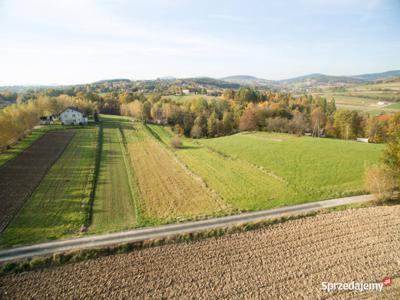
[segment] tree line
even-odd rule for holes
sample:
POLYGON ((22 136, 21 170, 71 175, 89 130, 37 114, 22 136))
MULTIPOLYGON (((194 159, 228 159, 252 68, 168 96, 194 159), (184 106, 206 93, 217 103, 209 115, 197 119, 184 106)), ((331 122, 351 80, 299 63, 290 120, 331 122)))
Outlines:
POLYGON ((157 94, 153 94, 149 96, 133 94, 122 94, 114 98, 114 106, 119 108, 119 114, 128 115, 145 122, 171 125, 177 133, 194 138, 213 137, 232 134, 241 131, 261 131, 290 133, 300 135, 308 134, 318 137, 328 137, 344 139, 354 139, 358 137, 367 137, 371 142, 380 143, 386 142, 400 119, 400 114, 385 114, 376 116, 361 112, 344 109, 337 109, 334 98, 330 102, 324 98, 307 95, 295 97, 290 94, 258 91, 250 88, 242 88, 238 90, 226 90, 223 95, 223 99, 215 99, 207 100, 200 97, 186 102, 177 102, 157 94))
POLYGON ((39 123, 39 116, 57 114, 64 108, 68 106, 76 106, 90 114, 94 111, 98 111, 102 113, 131 116, 141 121, 146 122, 170 125, 177 134, 194 138, 215 137, 232 134, 241 131, 261 131, 290 133, 300 135, 308 134, 318 137, 322 136, 345 139, 354 139, 358 137, 367 137, 372 142, 379 143, 386 142, 400 124, 400 114, 386 114, 375 116, 360 112, 343 109, 337 109, 334 99, 328 101, 324 98, 305 95, 295 97, 291 94, 268 91, 260 91, 250 88, 241 88, 237 90, 229 89, 224 91, 222 98, 205 99, 200 96, 189 101, 177 101, 157 93, 147 94, 137 91, 99 94, 80 90, 73 91, 69 90, 70 95, 60 94, 60 91, 51 89, 38 92, 31 91, 17 96, 17 103, 0 110, 0 147, 4 147, 11 141, 19 138, 28 130, 39 123))

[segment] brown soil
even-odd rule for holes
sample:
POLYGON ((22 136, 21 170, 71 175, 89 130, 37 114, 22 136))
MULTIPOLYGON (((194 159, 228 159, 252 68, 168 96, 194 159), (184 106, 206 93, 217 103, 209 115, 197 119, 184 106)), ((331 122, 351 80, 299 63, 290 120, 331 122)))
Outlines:
POLYGON ((219 237, 186 244, 167 245, 53 268, 0 277, 0 297, 26 299, 71 298, 96 298, 183 299, 322 299, 330 298, 341 299, 367 298, 378 299, 400 299, 400 278, 395 278, 392 287, 384 287, 382 292, 350 292, 330 293, 321 290, 321 282, 349 282, 354 281, 381 282, 385 276, 393 276, 400 273, 400 206, 359 209, 321 215, 287 222, 263 229, 219 237))
POLYGON ((9 222, 22 206, 24 202, 34 190, 40 182, 48 170, 59 157, 69 143, 75 132, 71 131, 56 131, 47 133, 14 159, 8 162, 0 168, 0 232, 6 227, 9 222))

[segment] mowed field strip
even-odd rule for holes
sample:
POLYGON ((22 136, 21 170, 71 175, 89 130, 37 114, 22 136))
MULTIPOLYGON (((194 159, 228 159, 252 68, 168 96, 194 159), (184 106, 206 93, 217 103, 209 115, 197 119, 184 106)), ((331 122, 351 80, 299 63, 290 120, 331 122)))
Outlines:
MULTIPOLYGON (((0 243, 1 247, 19 244, 24 244, 60 238, 78 233, 80 229, 84 224, 87 212, 93 177, 96 147, 97 143, 97 128, 90 127, 83 129, 71 130, 70 134, 75 134, 72 140, 56 163, 52 167, 32 195, 26 202, 13 221, 0 235, 0 243)), ((49 141, 50 145, 54 143, 54 138, 49 141)), ((35 162, 30 155, 29 161, 35 162)), ((49 158, 45 155, 43 159, 47 160, 49 158)))
POLYGON ((63 152, 73 136, 74 132, 70 131, 58 131, 47 133, 34 143, 18 156, 8 161, 0 167, 0 233, 18 211, 45 175, 48 170, 63 152))
POLYGON ((140 203, 139 208, 144 224, 150 224, 182 219, 200 215, 204 216, 223 211, 226 207, 223 201, 212 191, 207 187, 201 179, 195 176, 177 160, 173 154, 167 149, 148 132, 141 123, 134 123, 131 128, 124 128, 123 132, 126 139, 128 149, 133 168, 133 172, 135 177, 140 195, 140 203))
MULTIPOLYGON (((226 157, 201 145, 197 144, 190 140, 186 139, 182 148, 174 150, 178 158, 184 162, 191 170, 203 178, 206 183, 220 195, 228 203, 238 210, 255 210, 264 209, 278 205, 283 196, 290 193, 290 188, 286 185, 284 181, 269 174, 260 169, 250 165, 249 163, 226 157)), ((172 136, 171 132, 167 129, 163 127, 154 125, 148 125, 153 134, 161 139, 168 148, 172 136)))
POLYGON ((129 122, 129 120, 124 120, 123 118, 102 116, 103 135, 102 140, 102 148, 99 175, 94 199, 92 222, 90 230, 94 232, 109 231, 119 230, 132 227, 136 225, 135 193, 134 193, 132 180, 129 170, 130 167, 127 155, 124 150, 124 146, 120 128, 124 122, 129 122))

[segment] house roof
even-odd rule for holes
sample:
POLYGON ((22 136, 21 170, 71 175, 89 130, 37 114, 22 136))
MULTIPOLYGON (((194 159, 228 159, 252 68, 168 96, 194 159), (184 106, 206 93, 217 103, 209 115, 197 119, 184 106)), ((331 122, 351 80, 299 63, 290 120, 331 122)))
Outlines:
POLYGON ((84 111, 83 111, 80 109, 76 107, 71 106, 64 109, 64 110, 60 112, 60 114, 64 112, 69 109, 82 113, 84 115, 85 115, 84 111))

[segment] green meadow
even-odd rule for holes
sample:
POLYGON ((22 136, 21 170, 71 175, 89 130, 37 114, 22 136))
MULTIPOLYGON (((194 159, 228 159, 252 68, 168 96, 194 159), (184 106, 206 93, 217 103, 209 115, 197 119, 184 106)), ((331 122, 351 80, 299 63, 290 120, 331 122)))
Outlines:
MULTIPOLYGON (((352 141, 316 138, 260 132, 248 132, 210 139, 196 139, 182 138, 183 146, 177 149, 171 146, 170 142, 174 134, 168 127, 133 122, 131 118, 101 115, 102 124, 76 128, 76 134, 59 159, 53 166, 9 226, 0 235, 0 246, 4 247, 96 233, 117 231, 132 228, 162 224, 193 219, 237 213, 241 211, 252 211, 365 193, 363 178, 365 166, 379 162, 384 145, 359 143, 352 141)), ((43 133, 38 130, 15 146, 8 155, 17 155, 43 133)))

